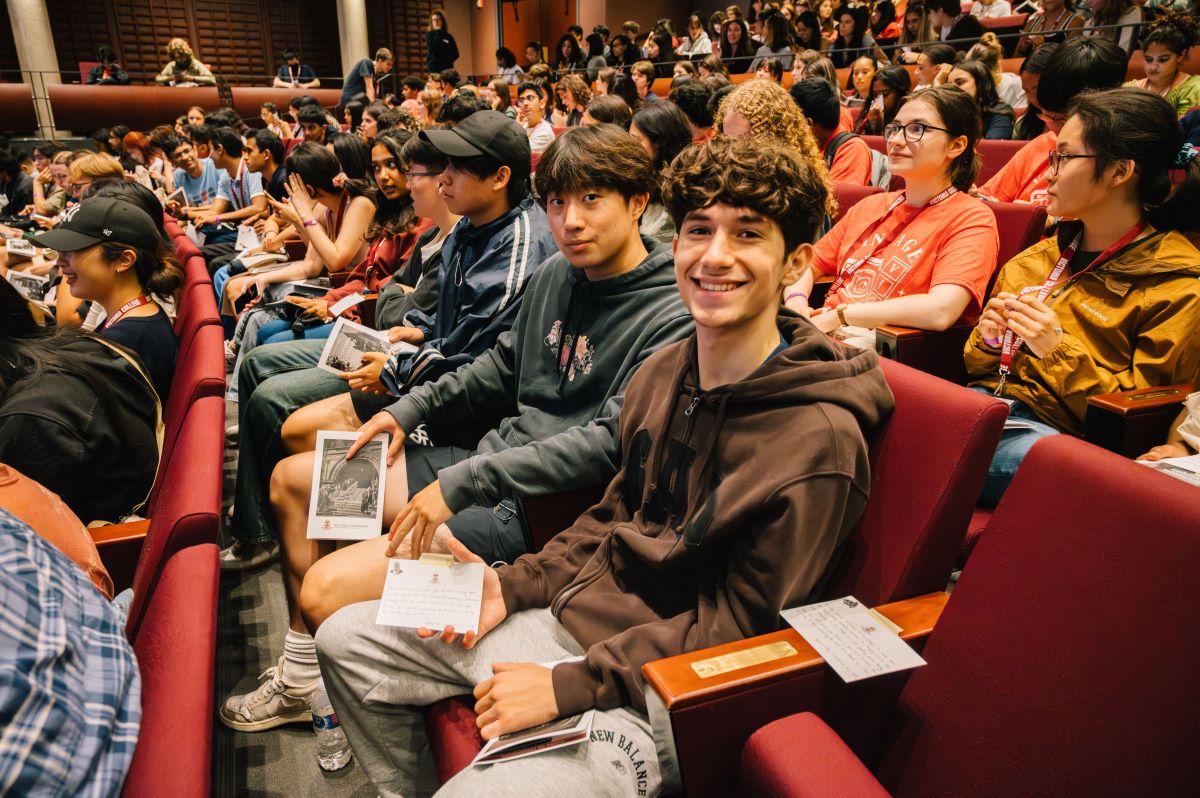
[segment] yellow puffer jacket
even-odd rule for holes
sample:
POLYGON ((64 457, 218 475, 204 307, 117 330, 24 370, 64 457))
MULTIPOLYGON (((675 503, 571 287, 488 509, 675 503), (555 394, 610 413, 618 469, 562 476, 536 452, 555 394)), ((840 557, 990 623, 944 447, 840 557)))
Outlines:
MULTIPOLYGON (((1088 396, 1196 379, 1200 362, 1200 250, 1178 232, 1156 233, 1151 226, 1146 235, 1092 271, 1066 281, 1052 292, 1046 303, 1055 310, 1065 334, 1060 344, 1039 360, 1024 346, 1016 353, 1004 394, 1028 404, 1041 420, 1065 432, 1082 436, 1088 396)), ((1001 269, 993 293, 1019 293, 1025 287, 1043 285, 1060 256, 1060 242, 1068 242, 1079 228, 1063 223, 1058 238, 1045 240, 1019 254, 1001 269)), ((965 346, 965 366, 973 384, 994 389, 999 382, 999 348, 986 344, 976 327, 965 346)))

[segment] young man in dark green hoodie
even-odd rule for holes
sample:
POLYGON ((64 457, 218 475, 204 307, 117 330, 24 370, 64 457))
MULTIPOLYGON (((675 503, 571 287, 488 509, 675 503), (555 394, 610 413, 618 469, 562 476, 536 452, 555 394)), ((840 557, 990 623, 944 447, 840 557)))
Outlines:
MULTIPOLYGON (((889 413, 893 402, 874 353, 846 348, 826 338, 807 321, 779 308, 781 287, 807 267, 828 196, 822 170, 778 145, 718 138, 678 155, 665 178, 664 200, 676 226, 674 278, 695 320, 696 334, 651 356, 630 382, 620 420, 620 469, 601 501, 538 553, 486 570, 478 630, 442 630, 443 647, 427 639, 437 632, 376 626, 377 602, 364 602, 341 609, 321 625, 316 638, 324 683, 359 763, 382 796, 425 794, 430 774, 422 767, 423 723, 418 707, 473 687, 479 728, 486 739, 595 708, 589 741, 488 768, 468 768, 443 785, 438 795, 563 795, 567 785, 586 785, 590 795, 655 795, 663 786, 643 696, 642 664, 656 659, 779 629, 781 609, 807 603, 865 507, 869 482, 865 434, 889 413)), ((448 548, 461 561, 480 561, 453 538, 448 548)))
MULTIPOLYGON (((644 150, 633 137, 616 127, 576 129, 559 138, 539 161, 536 187, 559 252, 546 260, 531 277, 511 330, 500 334, 495 346, 461 368, 414 388, 361 428, 360 443, 385 430, 392 435, 383 519, 393 528, 391 550, 416 526, 408 552, 441 528, 443 537, 452 533, 488 562, 511 561, 528 550, 517 499, 607 483, 617 469, 617 419, 626 385, 635 368, 663 346, 685 338, 693 324, 674 286, 671 249, 639 234, 638 221, 646 206, 655 176, 644 150), (424 423, 424 434, 439 446, 418 445, 405 438, 424 423)), ((223 722, 237 729, 260 730, 301 717, 307 708, 295 700, 316 682, 315 656, 306 669, 299 653, 304 625, 299 613, 319 620, 346 604, 380 597, 385 576, 387 536, 334 551, 332 543, 315 543, 306 538, 314 453, 284 458, 273 472, 271 494, 281 536, 293 625, 277 677, 251 696, 236 696, 222 711, 223 722)))

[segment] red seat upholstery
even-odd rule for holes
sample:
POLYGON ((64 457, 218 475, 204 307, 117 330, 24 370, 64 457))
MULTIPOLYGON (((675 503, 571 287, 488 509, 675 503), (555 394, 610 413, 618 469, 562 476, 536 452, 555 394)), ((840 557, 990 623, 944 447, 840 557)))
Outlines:
POLYGON ((190 546, 174 554, 165 564, 133 645, 142 679, 142 722, 137 746, 122 794, 127 798, 206 798, 211 794, 212 734, 216 617, 219 576, 216 544, 190 546))
POLYGON ((980 170, 975 181, 976 185, 981 185, 991 178, 994 174, 1004 167, 1013 156, 1029 142, 1017 140, 992 140, 984 139, 977 142, 976 149, 980 159, 980 170))
POLYGON ((836 180, 833 185, 835 198, 837 205, 837 210, 832 220, 836 224, 852 206, 864 198, 883 191, 881 187, 871 186, 864 186, 836 180))
POLYGON ((193 257, 202 257, 199 249, 191 239, 187 237, 182 228, 178 228, 177 223, 176 226, 179 230, 179 234, 173 238, 173 243, 178 260, 182 263, 185 263, 193 257))
MULTIPOLYGON (((1003 167, 1016 151, 1020 150, 1028 142, 1024 141, 984 140, 977 142, 976 150, 980 160, 980 171, 975 181, 977 185, 981 185, 1003 167)), ((886 155, 886 145, 882 136, 866 135, 862 137, 872 149, 886 155)), ((902 188, 902 178, 900 184, 902 188)))
MULTIPOLYGON (((204 397, 223 397, 225 390, 224 365, 224 341, 221 326, 209 323, 200 318, 193 337, 182 339, 171 384, 171 392, 163 411, 165 432, 162 460, 157 481, 152 492, 149 508, 153 514, 164 481, 162 475, 180 433, 185 416, 189 414, 194 403, 204 397)), ((223 440, 224 421, 219 426, 223 440)), ((220 470, 218 457, 216 469, 220 470)))
MULTIPOLYGON (((871 605, 941 590, 946 585, 1008 411, 999 401, 892 362, 881 361, 896 400, 896 409, 870 443, 872 493, 862 520, 847 542, 837 568, 830 574, 827 595, 851 594, 871 605)), ((732 784, 736 775, 730 770, 731 752, 737 751, 757 725, 704 706, 684 717, 671 719, 686 789, 690 783, 732 784)), ((468 765, 482 743, 470 719, 472 702, 453 708, 440 704, 426 714, 429 737, 443 782, 468 765)))
POLYGON ((884 358, 880 361, 896 400, 895 410, 870 442, 871 494, 858 529, 850 536, 826 593, 830 596, 851 594, 872 606, 944 589, 960 548, 1007 415, 1007 407, 999 400, 946 382, 884 358))
MULTIPOLYGON (((1200 634, 1200 583, 1193 572, 1200 557, 1200 527, 1196 522, 1197 489, 1069 436, 1053 436, 1035 444, 996 511, 923 652, 929 665, 913 671, 877 744, 871 771, 892 795, 1193 795, 1200 780, 1200 692, 1194 689, 1200 634), (1077 489, 1063 490, 1064 474, 1077 489)), ((863 795, 864 774, 851 772, 836 754, 814 771, 797 767, 811 745, 832 749, 819 734, 810 739, 811 719, 789 718, 754 740, 744 754, 742 774, 744 795, 815 795, 829 763, 847 779, 842 794, 863 795)))
POLYGON ((1040 241, 1045 231, 1047 212, 1044 206, 1040 206, 1021 203, 985 202, 992 209, 996 219, 999 239, 999 246, 996 263, 996 271, 1017 255, 1040 241))
POLYGON ((140 627, 167 560, 176 552, 188 547, 216 541, 221 502, 223 449, 224 445, 224 400, 217 397, 204 397, 193 403, 188 412, 170 460, 163 469, 159 495, 139 557, 133 583, 135 596, 129 611, 127 630, 131 639, 136 642, 140 627))

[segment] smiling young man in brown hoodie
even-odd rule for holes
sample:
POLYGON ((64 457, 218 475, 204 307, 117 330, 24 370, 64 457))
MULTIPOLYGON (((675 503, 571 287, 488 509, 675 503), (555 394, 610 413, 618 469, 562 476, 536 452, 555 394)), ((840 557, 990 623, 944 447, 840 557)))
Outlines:
MULTIPOLYGON (((487 768, 468 768, 442 787, 438 795, 563 795, 565 784, 586 784, 593 795, 654 795, 662 785, 642 691, 641 666, 647 661, 778 629, 780 610, 808 602, 865 506, 869 481, 865 434, 889 413, 893 402, 873 353, 842 348, 799 316, 778 314, 781 287, 807 267, 828 194, 821 175, 789 149, 721 138, 681 153, 665 178, 664 199, 676 225, 675 270, 677 286, 696 323, 696 334, 651 356, 630 381, 620 421, 621 468, 601 501, 537 553, 486 571, 479 629, 436 634, 376 626, 377 602, 358 603, 333 614, 317 633, 317 645, 324 682, 358 760, 382 796, 426 794, 435 786, 419 707, 473 688, 481 733, 487 739, 590 709, 597 710, 588 742, 487 768)), ((450 549, 461 561, 480 561, 454 540, 450 549)))

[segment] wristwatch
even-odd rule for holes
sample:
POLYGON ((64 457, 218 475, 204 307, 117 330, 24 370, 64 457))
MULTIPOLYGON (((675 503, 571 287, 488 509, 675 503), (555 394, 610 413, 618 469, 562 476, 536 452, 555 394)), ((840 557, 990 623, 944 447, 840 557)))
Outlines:
POLYGON ((848 304, 843 302, 837 305, 835 309, 841 325, 846 326, 850 326, 846 318, 845 314, 848 304))

